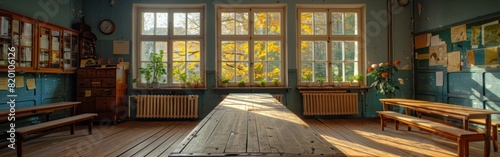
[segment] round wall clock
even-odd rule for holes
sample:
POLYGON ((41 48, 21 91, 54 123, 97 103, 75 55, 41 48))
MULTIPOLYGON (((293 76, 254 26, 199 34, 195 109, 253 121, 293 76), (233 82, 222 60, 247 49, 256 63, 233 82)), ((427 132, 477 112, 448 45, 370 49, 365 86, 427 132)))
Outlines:
POLYGON ((108 19, 105 19, 100 22, 99 27, 100 32, 107 35, 112 34, 115 30, 116 26, 115 26, 114 22, 108 19))
POLYGON ((403 7, 408 5, 410 1, 411 0, 397 0, 398 4, 398 5, 403 7))

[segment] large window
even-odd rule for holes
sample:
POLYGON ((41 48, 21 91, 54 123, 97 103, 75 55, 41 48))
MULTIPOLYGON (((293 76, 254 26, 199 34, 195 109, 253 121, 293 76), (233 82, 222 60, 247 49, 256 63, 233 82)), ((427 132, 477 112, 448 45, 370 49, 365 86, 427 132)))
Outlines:
POLYGON ((285 31, 283 25, 285 23, 284 14, 284 10, 282 7, 274 8, 243 8, 233 9, 219 7, 217 14, 217 24, 218 32, 217 39, 218 61, 218 80, 229 80, 230 85, 235 85, 240 82, 245 82, 246 85, 254 85, 258 82, 265 82, 270 85, 273 82, 282 82, 284 85, 285 73, 285 31))
MULTIPOLYGON (((137 69, 146 66, 150 61, 150 54, 155 53, 159 53, 162 49, 164 52, 163 60, 166 68, 167 74, 161 77, 159 81, 163 87, 173 87, 180 86, 182 81, 186 78, 198 77, 204 78, 204 21, 203 8, 186 8, 182 9, 178 8, 138 8, 137 13, 137 33, 136 48, 138 53, 135 66, 139 67, 134 71, 136 76, 140 76, 137 69)), ((139 83, 147 83, 143 75, 139 83)))
POLYGON ((347 81, 355 75, 362 72, 362 55, 364 44, 363 45, 362 22, 363 16, 361 8, 341 8, 337 9, 298 9, 298 36, 297 45, 298 51, 299 85, 303 85, 323 79, 328 83, 339 80, 343 81, 347 81))

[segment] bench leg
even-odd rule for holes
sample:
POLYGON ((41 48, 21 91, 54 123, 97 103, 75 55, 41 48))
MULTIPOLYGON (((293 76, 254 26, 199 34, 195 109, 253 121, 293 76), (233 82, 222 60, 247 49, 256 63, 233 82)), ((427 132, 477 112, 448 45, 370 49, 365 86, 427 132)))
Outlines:
POLYGON ((381 130, 384 131, 385 123, 385 119, 384 121, 383 115, 378 115, 380 116, 380 120, 381 130))
POLYGON ((16 147, 17 157, 22 157, 23 155, 23 139, 22 135, 16 133, 16 147))
POLYGON ((492 131, 491 131, 493 135, 492 135, 491 139, 492 138, 493 145, 494 149, 494 152, 498 152, 498 126, 496 125, 492 125, 492 131))
POLYGON ((461 138, 459 138, 458 141, 458 156, 461 157, 468 157, 469 155, 469 141, 461 138))
POLYGON ((75 123, 72 123, 70 126, 70 134, 73 135, 74 135, 75 125, 75 123))
POLYGON ((399 121, 395 120, 395 127, 397 131, 399 128, 399 121))
POLYGON ((89 135, 93 134, 92 133, 93 121, 93 119, 90 119, 89 121, 88 128, 89 135))

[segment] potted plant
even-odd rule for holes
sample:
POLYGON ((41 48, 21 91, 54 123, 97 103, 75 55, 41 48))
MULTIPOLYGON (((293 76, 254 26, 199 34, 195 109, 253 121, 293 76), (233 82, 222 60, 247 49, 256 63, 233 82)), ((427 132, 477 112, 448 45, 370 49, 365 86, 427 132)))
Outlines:
POLYGON ((358 74, 354 76, 354 79, 358 82, 359 86, 363 86, 364 82, 364 75, 362 74, 358 74))
MULTIPOLYGON (((159 87, 159 82, 158 82, 161 78, 161 76, 166 74, 166 70, 163 64, 163 59, 164 51, 162 50, 161 49, 159 53, 151 53, 149 58, 150 62, 147 63, 145 67, 143 67, 139 68, 138 72, 142 75, 143 75, 146 80, 147 87, 150 88, 155 88, 159 87)), ((133 83, 137 82, 136 78, 132 79, 133 83)), ((167 80, 163 79, 163 83, 167 80)))
POLYGON ((195 88, 198 88, 200 85, 202 79, 197 73, 193 73, 190 77, 190 82, 192 82, 192 86, 193 84, 195 88))
POLYGON ((349 78, 349 85, 352 86, 359 86, 359 83, 358 82, 354 82, 356 75, 352 76, 349 78))
POLYGON ((223 78, 222 77, 221 82, 224 87, 228 87, 227 86, 230 81, 230 79, 228 78, 223 78))
POLYGON ((263 80, 262 80, 258 82, 258 86, 262 87, 266 87, 265 86, 267 82, 264 78, 263 80))
POLYGON ((181 87, 185 87, 185 85, 187 81, 187 77, 186 73, 180 73, 178 76, 178 78, 181 83, 181 87))
POLYGON ((307 82, 307 86, 310 87, 311 85, 312 77, 312 73, 307 73, 309 74, 305 74, 304 77, 305 81, 307 82))
POLYGON ((240 80, 238 83, 238 87, 245 87, 245 81, 244 80, 240 80))
POLYGON ((339 75, 340 76, 336 76, 335 79, 334 86, 339 87, 340 87, 340 82, 344 81, 343 80, 343 77, 339 75))
POLYGON ((319 82, 319 85, 321 88, 326 80, 324 77, 320 77, 315 80, 318 82, 319 82))
POLYGON ((277 78, 273 78, 272 82, 274 83, 275 87, 278 87, 279 85, 279 79, 277 78))

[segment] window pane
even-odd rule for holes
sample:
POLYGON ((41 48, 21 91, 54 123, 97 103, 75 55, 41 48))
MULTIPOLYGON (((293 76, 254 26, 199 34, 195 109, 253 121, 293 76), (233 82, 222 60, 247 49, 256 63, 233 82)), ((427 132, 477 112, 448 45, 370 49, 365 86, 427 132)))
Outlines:
POLYGON ((332 13, 332 34, 335 35, 342 35, 343 33, 343 14, 341 13, 336 12, 332 13))
POLYGON ((313 28, 312 30, 313 25, 312 21, 313 19, 312 17, 313 13, 309 12, 304 12, 302 13, 301 14, 301 27, 300 25, 301 30, 301 34, 304 35, 312 35, 313 33, 313 28))
POLYGON ((343 53, 342 55, 343 49, 343 42, 341 41, 332 41, 332 60, 343 60, 343 53))
POLYGON ((254 44, 254 60, 259 61, 261 61, 266 60, 266 46, 265 41, 255 41, 254 44))
POLYGON ((236 50, 235 52, 236 56, 236 60, 239 61, 248 61, 249 59, 249 49, 248 42, 246 41, 236 41, 236 50))
POLYGON ((174 35, 186 35, 186 13, 174 13, 173 25, 174 27, 173 29, 174 35))
POLYGON ((229 13, 225 12, 227 13, 221 13, 221 34, 224 35, 247 35, 248 33, 249 26, 248 17, 248 13, 229 13))
POLYGON ((345 34, 348 35, 357 35, 357 13, 345 13, 345 34))
POLYGON ((154 50, 154 42, 152 41, 142 41, 141 44, 141 61, 149 61, 150 55, 154 50))
POLYGON ((301 44, 301 61, 312 61, 313 59, 313 45, 314 47, 313 41, 302 41, 301 44))
POLYGON ((265 67, 266 63, 264 62, 255 62, 254 65, 254 82, 256 82, 266 79, 266 71, 264 71, 268 68, 265 67))
POLYGON ((267 60, 270 61, 280 61, 281 59, 281 41, 268 41, 267 46, 267 60))
POLYGON ((154 19, 155 21, 154 13, 150 12, 145 12, 144 14, 143 12, 142 25, 142 35, 153 35, 154 33, 154 19))
POLYGON ((337 81, 338 76, 339 77, 343 77, 342 68, 342 62, 333 62, 331 69, 332 69, 332 77, 333 81, 337 81))
POLYGON ((236 63, 236 81, 238 81, 245 80, 243 81, 248 82, 249 80, 249 72, 248 74, 249 68, 249 64, 247 63, 243 63, 239 62, 241 63, 236 63))
POLYGON ((301 82, 310 82, 312 81, 313 69, 313 62, 302 62, 301 67, 301 82))
POLYGON ((200 17, 200 13, 188 13, 187 15, 188 21, 187 26, 188 24, 188 30, 187 35, 200 35, 200 23, 201 19, 200 17))
POLYGON ((198 62, 188 62, 187 65, 187 78, 191 78, 194 76, 192 75, 201 76, 200 73, 200 63, 198 62))
POLYGON ((168 33, 168 13, 156 13, 156 22, 155 35, 167 35, 168 33))
POLYGON ((327 42, 325 41, 316 41, 314 45, 314 59, 317 61, 323 61, 327 60, 327 42))
POLYGON ((314 13, 314 34, 317 35, 326 35, 327 24, 326 13, 318 12, 320 13, 314 13))
POLYGON ((258 13, 254 13, 254 34, 258 35, 262 35, 267 34, 267 13, 265 12, 256 12, 258 13))
POLYGON ((155 48, 156 48, 154 52, 156 53, 160 53, 160 50, 163 50, 164 51, 163 60, 165 63, 168 60, 167 55, 168 57, 167 53, 168 55, 168 42, 162 42, 156 41, 155 44, 155 48))
MULTIPOLYGON (((180 79, 180 75, 182 74, 186 74, 187 76, 186 69, 186 62, 173 62, 172 64, 173 68, 172 66, 173 74, 173 82, 175 83, 179 83, 183 80, 180 79)), ((190 77, 185 77, 188 78, 190 77)))
POLYGON ((358 58, 357 47, 357 42, 353 41, 349 41, 345 42, 345 60, 355 61, 356 60, 357 62, 358 58))
POLYGON ((315 81, 319 78, 325 78, 326 80, 327 76, 327 63, 325 62, 317 62, 315 63, 314 72, 314 80, 312 81, 315 81))
POLYGON ((173 61, 186 61, 186 42, 184 41, 174 41, 173 44, 173 61))
POLYGON ((235 59, 235 42, 233 41, 222 41, 221 44, 221 60, 224 61, 234 61, 235 59))
POLYGON ((233 62, 222 62, 221 65, 222 65, 221 78, 226 78, 230 79, 230 82, 236 82, 235 77, 236 68, 235 67, 235 63, 233 62))
POLYGON ((277 35, 281 34, 281 13, 277 12, 270 12, 272 13, 268 13, 268 34, 271 35, 277 35))
POLYGON ((188 52, 188 56, 187 56, 188 61, 200 61, 200 54, 201 56, 200 49, 200 42, 198 41, 188 41, 187 46, 188 52))
POLYGON ((268 62, 268 67, 267 65, 268 70, 267 72, 268 76, 267 80, 268 82, 274 80, 272 79, 276 79, 280 80, 281 74, 281 62, 268 62))
POLYGON ((355 73, 356 75, 358 71, 357 70, 357 62, 346 62, 345 65, 345 72, 344 70, 345 76, 345 80, 347 80, 352 77, 353 77, 355 73))

